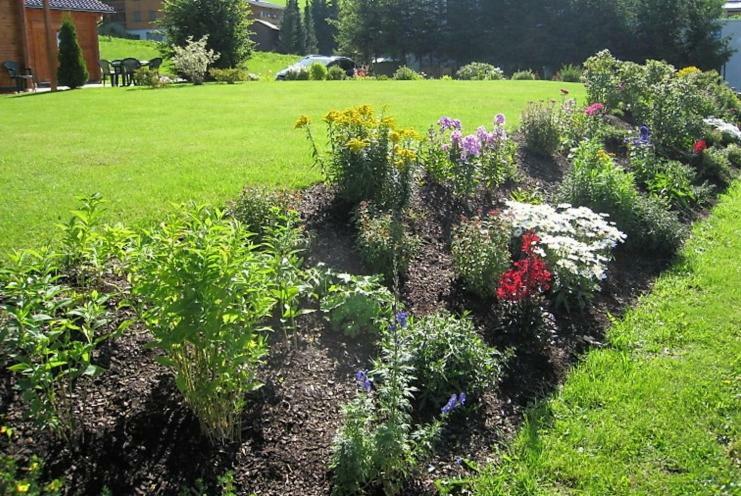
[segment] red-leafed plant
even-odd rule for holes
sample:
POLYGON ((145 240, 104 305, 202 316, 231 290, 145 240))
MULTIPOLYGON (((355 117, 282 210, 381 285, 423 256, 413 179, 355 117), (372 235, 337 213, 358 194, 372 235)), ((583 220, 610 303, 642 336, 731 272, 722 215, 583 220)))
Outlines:
POLYGON ((700 155, 708 148, 706 140, 702 139, 703 140, 698 140, 694 143, 693 150, 696 155, 700 155))

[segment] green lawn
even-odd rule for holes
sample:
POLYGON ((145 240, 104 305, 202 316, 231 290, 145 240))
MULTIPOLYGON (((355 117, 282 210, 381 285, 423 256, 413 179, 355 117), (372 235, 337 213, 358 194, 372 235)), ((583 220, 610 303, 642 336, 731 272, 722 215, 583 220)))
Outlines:
POLYGON ((0 98, 0 114, 24 117, 0 120, 0 175, 3 179, 0 207, 0 249, 39 245, 57 233, 53 226, 75 205, 75 196, 100 191, 108 201, 109 218, 131 221, 160 218, 171 203, 189 200, 223 202, 235 196, 246 183, 294 187, 304 187, 322 179, 318 170, 312 167, 309 148, 302 131, 293 129, 296 117, 304 113, 314 118, 317 130, 324 129, 320 119, 328 110, 369 103, 396 117, 400 124, 424 131, 443 114, 461 117, 469 130, 490 122, 497 112, 508 115, 510 128, 517 123, 521 110, 529 100, 559 98, 559 88, 568 87, 576 97, 583 97, 583 86, 549 82, 379 81, 245 83, 233 86, 210 84, 201 87, 178 85, 160 90, 137 88, 88 89, 54 94, 0 98))
POLYGON ((533 410, 529 421, 498 468, 490 468, 473 489, 476 495, 738 495, 741 490, 741 403, 741 199, 741 183, 736 183, 708 220, 697 226, 677 265, 661 277, 652 293, 609 330, 609 348, 594 351, 575 369, 555 398, 533 410))

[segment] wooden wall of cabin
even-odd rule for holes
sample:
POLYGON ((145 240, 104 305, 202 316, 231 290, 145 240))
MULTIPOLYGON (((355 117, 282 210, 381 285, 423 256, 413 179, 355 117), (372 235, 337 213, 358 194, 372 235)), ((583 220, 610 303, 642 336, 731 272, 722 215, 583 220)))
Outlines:
MULTIPOLYGON (((20 4, 18 0, 0 0, 0 64, 8 60, 21 63, 23 59, 21 37, 21 30, 19 24, 19 6, 20 4)), ((0 67, 0 89, 7 89, 15 87, 15 82, 9 78, 4 68, 0 67)))
MULTIPOLYGON (((71 12, 52 10, 51 15, 52 31, 57 34, 66 15, 71 17, 76 26, 78 41, 82 50, 89 74, 90 81, 100 81, 99 54, 97 23, 101 14, 86 12, 71 12)), ((49 67, 46 46, 44 16, 43 9, 26 9, 28 30, 29 60, 29 66, 33 69, 37 82, 48 83, 51 79, 51 72, 49 67)))

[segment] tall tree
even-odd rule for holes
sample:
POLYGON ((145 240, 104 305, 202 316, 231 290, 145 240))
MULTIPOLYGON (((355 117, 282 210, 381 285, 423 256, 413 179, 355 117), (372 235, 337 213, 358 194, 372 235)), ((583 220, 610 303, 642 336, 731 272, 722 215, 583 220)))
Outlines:
POLYGON ((89 75, 78 40, 75 26, 71 18, 65 16, 59 34, 59 47, 58 56, 59 64, 57 72, 58 83, 74 89, 82 86, 87 82, 89 75))
POLYGON ((309 54, 316 54, 318 51, 318 43, 315 31, 315 22, 312 13, 312 9, 311 2, 307 2, 304 8, 303 27, 304 33, 304 53, 309 54))
POLYGON ((197 40, 208 34, 208 47, 221 55, 214 65, 221 68, 237 66, 251 56, 255 44, 250 38, 252 34, 250 28, 252 24, 250 8, 247 0, 166 0, 163 5, 162 16, 158 22, 168 43, 162 47, 164 52, 171 55, 171 45, 184 46, 189 36, 197 40))
POLYGON ((300 54, 304 54, 304 49, 305 37, 303 27, 301 11, 298 5, 298 0, 288 0, 284 13, 279 36, 281 50, 285 53, 300 54))

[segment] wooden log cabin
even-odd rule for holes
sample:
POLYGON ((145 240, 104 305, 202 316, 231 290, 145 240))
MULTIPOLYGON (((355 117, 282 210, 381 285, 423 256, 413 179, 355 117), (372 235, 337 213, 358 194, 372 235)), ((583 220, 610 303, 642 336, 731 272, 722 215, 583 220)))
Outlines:
MULTIPOLYGON (((48 84, 51 80, 52 71, 56 71, 56 67, 50 67, 47 46, 46 30, 42 0, 0 0, 0 64, 6 61, 16 61, 20 67, 31 67, 35 81, 40 84, 48 84)), ((49 0, 51 28, 53 36, 57 34, 65 16, 69 16, 76 25, 78 38, 90 76, 90 81, 99 81, 101 76, 99 65, 99 51, 97 26, 103 15, 113 13, 112 8, 98 0, 49 0)), ((10 79, 6 70, 0 66, 0 91, 11 91, 15 90, 15 82, 10 79)))

